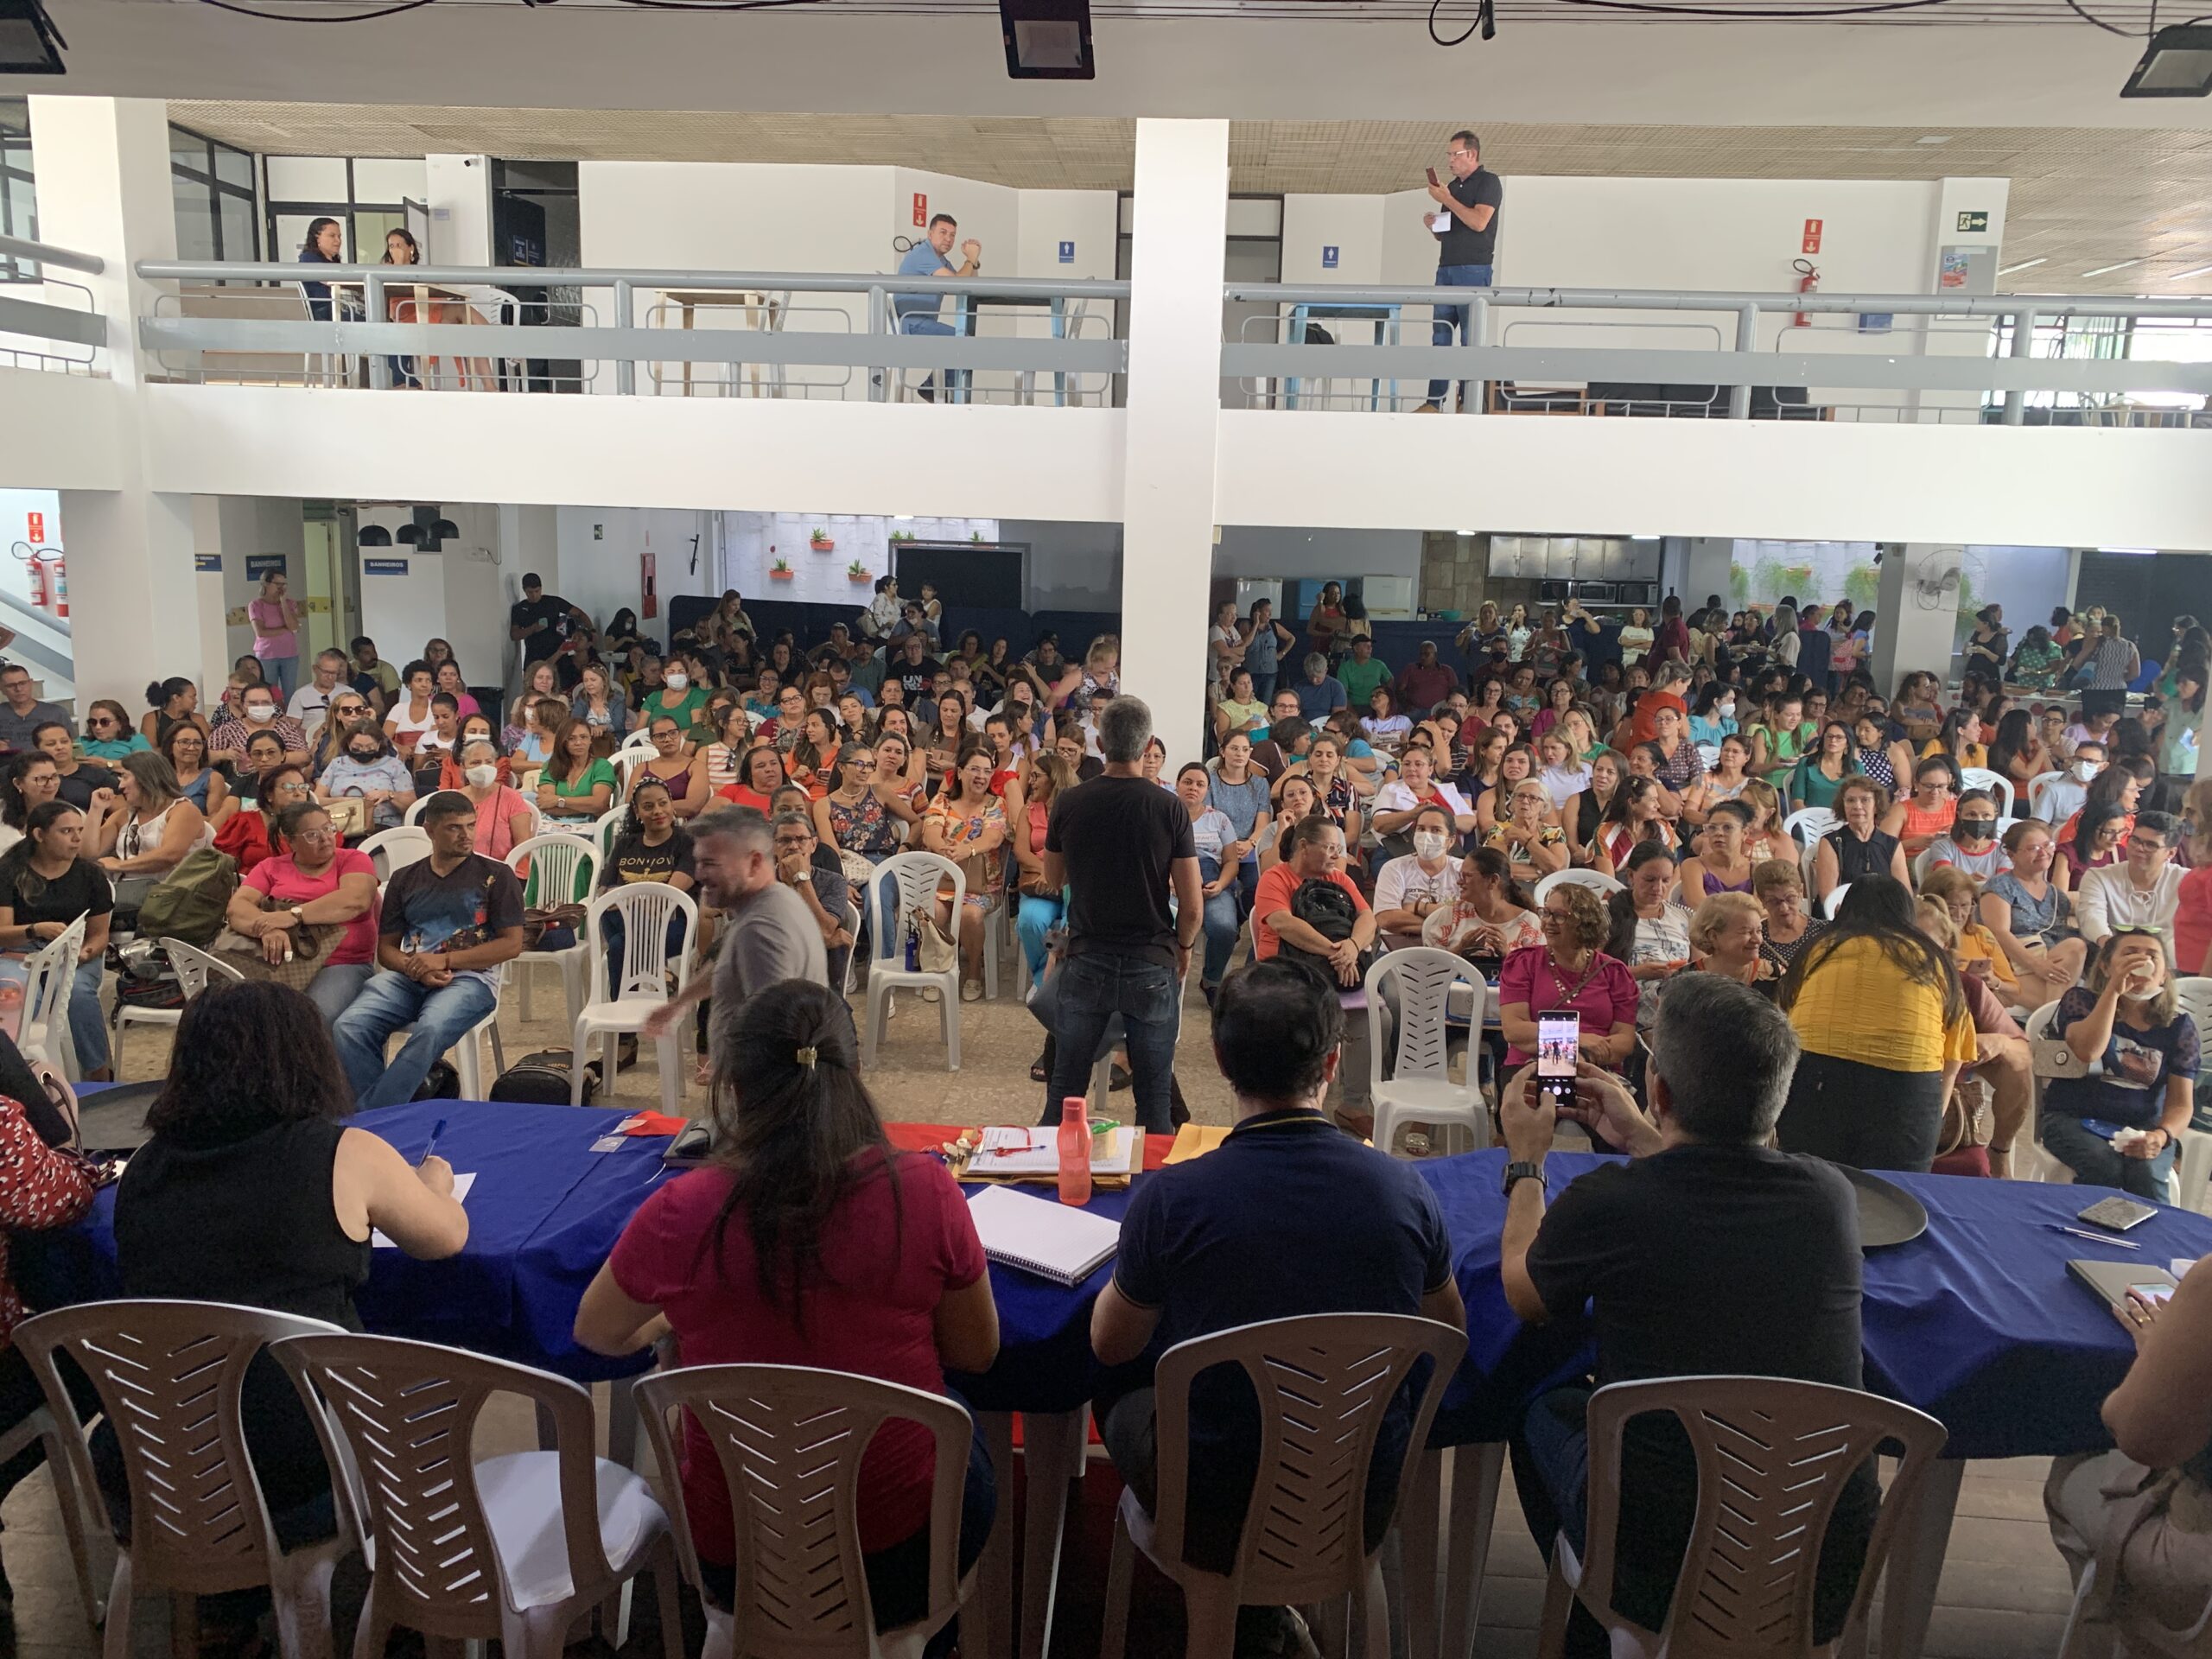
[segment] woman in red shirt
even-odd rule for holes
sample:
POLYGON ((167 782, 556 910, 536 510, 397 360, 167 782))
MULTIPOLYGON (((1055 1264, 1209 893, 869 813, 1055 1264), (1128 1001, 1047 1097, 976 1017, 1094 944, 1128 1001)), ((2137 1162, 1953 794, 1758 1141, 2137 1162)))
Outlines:
POLYGON ((783 759, 772 744, 763 742, 748 750, 738 769, 738 780, 716 791, 718 798, 740 805, 751 806, 766 815, 772 812, 774 792, 786 782, 783 759))
MULTIPOLYGON (((574 1332, 582 1346, 612 1357, 636 1352, 672 1332, 685 1364, 772 1363, 847 1371, 944 1395, 947 1371, 983 1372, 998 1354, 998 1319, 982 1247, 959 1188, 940 1162, 891 1148, 875 1105, 861 1080, 849 1014, 825 986, 791 980, 715 1011, 714 1147, 709 1165, 659 1185, 632 1219, 580 1304, 574 1332)), ((861 1548, 878 1630, 911 1622, 926 1611, 932 1440, 918 1424, 887 1421, 861 1459, 858 1517, 861 1548)), ((708 1596, 728 1608, 734 1589, 735 1536, 728 1486, 710 1442, 697 1423, 687 1420, 680 1484, 708 1596)), ((971 1446, 958 1554, 963 1574, 980 1554, 995 1509, 990 1466, 978 1438, 971 1446)))

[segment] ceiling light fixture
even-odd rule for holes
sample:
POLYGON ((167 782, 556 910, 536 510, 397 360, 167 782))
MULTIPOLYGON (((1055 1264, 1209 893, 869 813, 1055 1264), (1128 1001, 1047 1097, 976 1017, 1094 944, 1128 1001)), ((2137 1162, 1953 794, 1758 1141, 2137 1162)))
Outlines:
POLYGON ((0 74, 62 74, 66 72, 60 54, 67 44, 37 0, 0 0, 0 74))
POLYGON ((1011 79, 1096 79, 1096 69, 1092 52, 1091 19, 1088 0, 998 0, 1007 73, 1011 79))
POLYGON ((2158 551, 2156 548, 2126 546, 2099 546, 2094 550, 2101 555, 2137 556, 2155 556, 2158 551))
POLYGON ((2146 263, 2147 256, 2100 267, 2082 273, 2082 277, 2086 278, 2096 276, 2146 263))
POLYGON ((2212 264, 2207 264, 2174 275, 2166 280, 2171 281, 2184 280, 2212 273, 2212 264))
POLYGON ((2048 257, 2041 257, 2000 268, 1997 274, 2001 276, 2022 270, 2027 270, 2048 262, 2048 257))
POLYGON ((2197 22, 2160 29, 2151 37, 2145 54, 2120 93, 2122 98, 2205 97, 2212 94, 2212 28, 2197 22))
POLYGON ((1949 135, 1929 135, 1921 137, 1915 141, 1917 145, 1930 146, 1944 144, 1951 141, 1949 135))

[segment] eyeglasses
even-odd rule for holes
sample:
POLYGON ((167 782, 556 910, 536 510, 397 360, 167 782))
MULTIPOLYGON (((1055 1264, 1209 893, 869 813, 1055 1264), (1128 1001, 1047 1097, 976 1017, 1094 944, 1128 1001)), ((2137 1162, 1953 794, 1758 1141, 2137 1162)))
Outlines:
POLYGON ((95 728, 112 727, 116 722, 110 717, 100 716, 92 718, 87 724, 95 728))
POLYGON ((847 763, 847 769, 857 772, 872 772, 877 769, 877 762, 872 760, 855 760, 847 763))

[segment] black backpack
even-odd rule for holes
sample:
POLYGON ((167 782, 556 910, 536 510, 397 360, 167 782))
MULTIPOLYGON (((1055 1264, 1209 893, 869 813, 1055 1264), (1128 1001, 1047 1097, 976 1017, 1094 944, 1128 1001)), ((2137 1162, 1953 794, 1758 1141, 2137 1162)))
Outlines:
MULTIPOLYGON (((1331 880, 1307 877, 1294 889, 1290 904, 1291 915, 1333 944, 1352 938, 1358 914, 1352 895, 1331 880)), ((1342 986, 1333 965, 1325 958, 1286 941, 1281 944, 1279 955, 1316 969, 1333 985, 1342 986)), ((1360 954, 1357 970, 1363 976, 1375 957, 1372 946, 1360 954)))
MULTIPOLYGON (((562 1048, 535 1052, 526 1055, 499 1075, 487 1093, 492 1101, 567 1105, 570 1103, 572 1051, 562 1048)), ((601 1081, 601 1064, 594 1058, 584 1063, 583 1104, 593 1104, 601 1081)))

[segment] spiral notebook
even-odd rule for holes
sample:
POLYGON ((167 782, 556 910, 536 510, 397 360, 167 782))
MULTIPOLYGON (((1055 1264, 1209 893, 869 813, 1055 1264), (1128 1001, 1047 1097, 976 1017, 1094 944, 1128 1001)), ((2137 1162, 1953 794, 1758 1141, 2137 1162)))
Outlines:
POLYGON ((968 1207, 988 1257, 993 1262, 1028 1272, 1070 1287, 1078 1285, 1118 1250, 1119 1222, 1054 1200, 1027 1195, 1007 1186, 984 1186, 975 1192, 968 1207))

